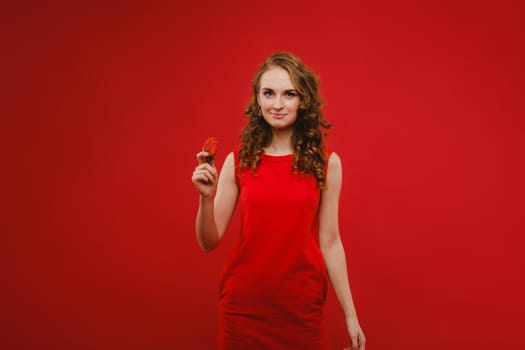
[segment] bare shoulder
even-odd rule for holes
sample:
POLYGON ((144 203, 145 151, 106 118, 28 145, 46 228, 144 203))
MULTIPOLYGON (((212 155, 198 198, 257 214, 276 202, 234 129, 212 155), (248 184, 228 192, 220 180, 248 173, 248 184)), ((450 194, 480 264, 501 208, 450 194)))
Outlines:
POLYGON ((332 166, 333 167, 341 167, 341 159, 337 153, 335 152, 331 152, 328 161, 328 167, 332 166))
POLYGON ((215 201, 218 203, 228 203, 227 207, 233 206, 237 198, 238 188, 235 175, 235 168, 234 155, 231 151, 227 156, 222 166, 221 173, 220 171, 215 201))
POLYGON ((219 183, 224 182, 224 181, 228 183, 235 183, 235 164, 234 153, 230 152, 226 157, 224 162, 222 166, 221 172, 219 178, 219 183), (221 179, 225 179, 223 180, 221 182, 221 179))
POLYGON ((327 174, 328 178, 333 177, 335 174, 336 176, 342 172, 342 163, 341 159, 337 153, 336 152, 332 152, 329 157, 328 161, 327 170, 327 174))
POLYGON ((229 166, 230 165, 234 166, 234 154, 235 153, 232 152, 228 153, 228 154, 225 159, 225 165, 227 162, 229 166))

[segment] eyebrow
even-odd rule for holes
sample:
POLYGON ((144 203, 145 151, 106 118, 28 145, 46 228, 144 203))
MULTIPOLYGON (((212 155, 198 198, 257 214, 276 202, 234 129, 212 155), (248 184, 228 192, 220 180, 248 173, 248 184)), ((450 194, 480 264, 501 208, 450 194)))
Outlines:
MULTIPOLYGON (((262 87, 261 90, 267 91, 271 91, 273 92, 274 90, 270 88, 264 87, 262 87)), ((287 89, 283 91, 288 92, 293 92, 297 93, 297 90, 295 89, 287 89)))

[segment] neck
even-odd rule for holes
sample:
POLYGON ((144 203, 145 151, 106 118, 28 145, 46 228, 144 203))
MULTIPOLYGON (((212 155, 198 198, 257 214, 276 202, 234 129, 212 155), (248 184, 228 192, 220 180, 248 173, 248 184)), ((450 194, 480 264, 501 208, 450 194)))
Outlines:
POLYGON ((291 142, 293 131, 292 129, 282 130, 275 130, 275 128, 272 132, 272 139, 269 145, 265 148, 265 152, 269 154, 280 155, 285 154, 289 154, 293 152, 291 142))

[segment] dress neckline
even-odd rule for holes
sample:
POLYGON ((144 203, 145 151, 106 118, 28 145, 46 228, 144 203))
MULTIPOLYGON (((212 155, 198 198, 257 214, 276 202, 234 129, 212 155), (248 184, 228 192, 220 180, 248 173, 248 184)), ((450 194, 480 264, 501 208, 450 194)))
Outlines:
POLYGON ((274 162, 286 162, 292 159, 293 159, 293 153, 280 155, 273 155, 265 153, 263 153, 262 156, 263 159, 274 162))

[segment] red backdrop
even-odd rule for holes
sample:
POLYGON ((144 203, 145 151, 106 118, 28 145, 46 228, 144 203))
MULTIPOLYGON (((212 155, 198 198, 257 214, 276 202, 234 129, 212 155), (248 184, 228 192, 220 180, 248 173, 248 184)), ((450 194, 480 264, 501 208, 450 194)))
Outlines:
MULTIPOLYGON (((520 1, 451 2, 398 2, 384 1, 333 3, 256 2, 208 2, 180 5, 117 2, 98 5, 1 5, 2 91, 1 115, 2 197, 1 348, 6 349, 213 349, 215 339, 218 273, 239 232, 238 212, 221 247, 209 255, 200 251, 193 229, 198 200, 190 180, 195 162, 194 156, 207 136, 214 135, 220 140, 219 164, 238 141, 253 74, 266 56, 279 49, 294 52, 319 73, 326 115, 334 125, 328 141, 343 159, 344 175, 340 225, 347 254, 353 294, 370 349, 523 349, 525 324, 523 239, 524 189, 524 7, 520 1)), ((341 313, 331 292, 328 306, 331 341, 335 350, 347 343, 341 313)))

